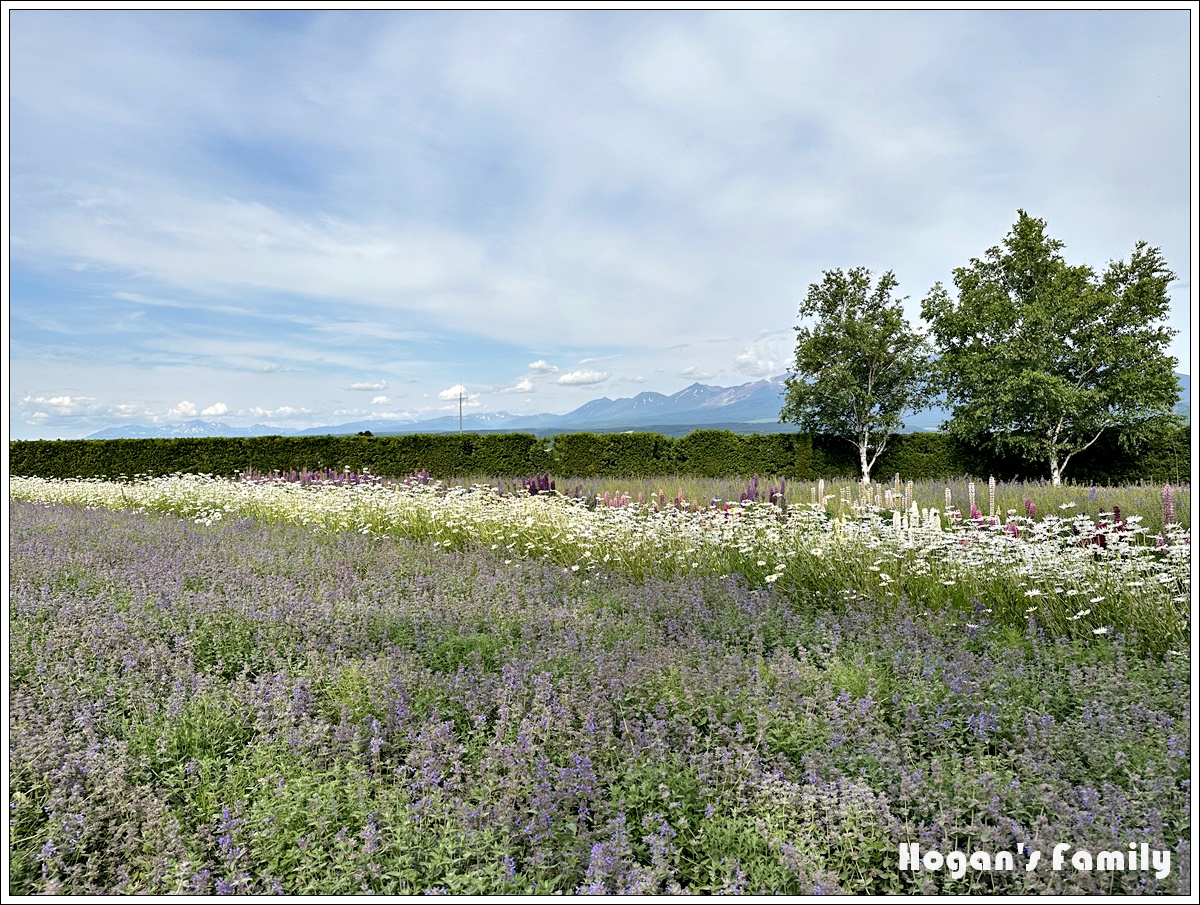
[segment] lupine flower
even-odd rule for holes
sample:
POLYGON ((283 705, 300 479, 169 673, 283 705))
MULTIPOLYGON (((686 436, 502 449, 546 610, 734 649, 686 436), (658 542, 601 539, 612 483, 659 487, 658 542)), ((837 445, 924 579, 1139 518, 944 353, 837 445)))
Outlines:
POLYGON ((1163 519, 1164 525, 1173 524, 1175 521, 1175 510, 1172 487, 1168 484, 1163 487, 1162 496, 1163 519))

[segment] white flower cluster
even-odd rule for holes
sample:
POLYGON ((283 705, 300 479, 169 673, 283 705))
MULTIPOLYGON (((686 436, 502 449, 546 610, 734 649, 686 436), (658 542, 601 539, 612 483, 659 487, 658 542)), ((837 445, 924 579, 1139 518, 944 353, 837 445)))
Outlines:
POLYGON ((1094 524, 1086 516, 974 520, 946 519, 935 509, 897 511, 886 519, 864 504, 847 519, 830 518, 820 505, 788 507, 750 501, 725 507, 681 507, 633 502, 615 507, 551 494, 505 495, 490 486, 446 488, 437 483, 336 485, 240 481, 181 474, 122 482, 12 478, 11 499, 172 513, 209 526, 228 519, 249 518, 290 523, 322 532, 406 536, 453 548, 480 543, 511 558, 541 556, 585 577, 621 570, 634 576, 743 573, 751 582, 771 584, 790 573, 799 582, 819 576, 862 590, 879 587, 886 596, 919 587, 927 593, 985 594, 1003 584, 1016 589, 1014 597, 1044 597, 1066 602, 1111 599, 1177 602, 1190 599, 1190 533, 1176 527, 1163 547, 1130 519, 1122 532, 1094 524))

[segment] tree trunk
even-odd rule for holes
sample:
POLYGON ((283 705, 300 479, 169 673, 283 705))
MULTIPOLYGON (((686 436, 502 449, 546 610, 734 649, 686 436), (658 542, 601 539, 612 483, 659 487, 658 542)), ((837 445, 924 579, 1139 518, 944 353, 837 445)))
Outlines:
POLYGON ((1057 455, 1052 455, 1050 462, 1051 478, 1053 486, 1060 486, 1062 482, 1062 476, 1061 469, 1059 465, 1057 455))
POLYGON ((862 473, 862 482, 867 485, 870 481, 870 472, 872 464, 868 462, 867 451, 867 445, 865 441, 859 445, 860 457, 860 462, 862 473))

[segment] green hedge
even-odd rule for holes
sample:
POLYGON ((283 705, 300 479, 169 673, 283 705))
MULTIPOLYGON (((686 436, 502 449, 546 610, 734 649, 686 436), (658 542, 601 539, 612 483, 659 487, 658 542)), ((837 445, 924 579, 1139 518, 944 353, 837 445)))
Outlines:
MULTIPOLYGON (((437 478, 472 476, 514 477, 547 472, 564 477, 616 477, 674 474, 708 477, 784 476, 797 480, 859 475, 857 451, 849 442, 802 434, 738 434, 721 430, 697 430, 679 439, 651 433, 605 434, 573 433, 542 440, 527 434, 504 434, 218 438, 177 438, 10 442, 11 475, 67 478, 200 473, 229 477, 245 471, 267 472, 330 468, 400 477, 424 468, 437 478)), ((895 435, 873 470, 873 476, 883 481, 898 473, 905 479, 922 480, 963 476, 1038 479, 1047 477, 1046 465, 991 455, 936 433, 895 435)), ((1133 456, 1120 449, 1117 435, 1107 437, 1071 460, 1065 477, 1077 483, 1116 484, 1141 481, 1190 483, 1191 430, 1186 426, 1171 430, 1133 456)))

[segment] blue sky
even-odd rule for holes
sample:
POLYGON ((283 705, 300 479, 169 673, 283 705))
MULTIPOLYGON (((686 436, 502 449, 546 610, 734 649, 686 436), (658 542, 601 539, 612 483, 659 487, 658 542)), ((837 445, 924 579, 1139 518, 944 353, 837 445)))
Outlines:
POLYGON ((1189 374, 1193 136, 1189 9, 1153 11, 323 12, 9 10, 9 425, 12 438, 79 438, 104 427, 203 419, 297 427, 456 412, 460 380, 473 411, 566 412, 595 397, 676 392, 694 381, 728 386, 787 372, 801 298, 828 268, 894 270, 914 321, 929 288, 1003 240, 1021 208, 1045 221, 1070 262, 1097 266, 1129 255, 1138 239, 1160 247, 1179 280, 1171 287, 1178 370, 1189 374))

